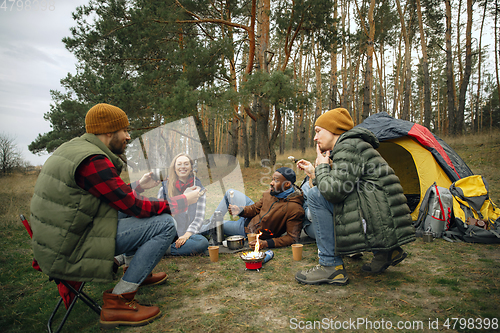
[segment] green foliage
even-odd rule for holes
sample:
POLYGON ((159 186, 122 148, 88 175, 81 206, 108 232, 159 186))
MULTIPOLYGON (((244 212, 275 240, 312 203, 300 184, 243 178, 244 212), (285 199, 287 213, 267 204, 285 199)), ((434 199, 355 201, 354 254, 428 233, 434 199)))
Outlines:
POLYGON ((48 133, 39 136, 27 148, 34 153, 40 153, 45 150, 50 153, 54 151, 59 145, 75 137, 85 133, 85 124, 84 120, 88 107, 72 99, 70 94, 62 94, 56 91, 50 91, 55 104, 51 105, 51 111, 44 115, 44 119, 51 123, 52 130, 48 133))
POLYGON ((264 101, 273 105, 278 105, 282 108, 287 108, 293 111, 297 103, 295 96, 296 89, 294 85, 294 82, 290 76, 291 73, 279 71, 275 71, 271 74, 259 71, 249 76, 247 81, 242 86, 242 92, 247 98, 251 98, 254 96, 259 96, 264 101))
POLYGON ((193 115, 196 111, 196 107, 198 99, 198 91, 193 91, 187 80, 183 79, 179 79, 172 88, 172 92, 166 97, 162 99, 162 109, 159 113, 169 117, 175 118, 175 115, 178 114, 193 115))
POLYGON ((129 117, 132 128, 145 128, 192 115, 196 109, 198 88, 213 81, 216 74, 223 75, 221 59, 227 45, 225 40, 204 40, 200 35, 200 31, 196 25, 189 24, 181 25, 175 21, 189 18, 184 11, 174 1, 155 1, 149 0, 133 1, 117 0, 111 1, 91 0, 88 5, 81 6, 72 14, 77 25, 71 29, 72 36, 62 39, 66 46, 78 59, 77 73, 73 75, 69 74, 61 82, 68 93, 53 92, 53 104, 50 111, 44 117, 52 123, 53 131, 39 136, 29 147, 32 152, 52 151, 62 143, 84 132, 84 117, 86 110, 94 104, 103 102, 115 105, 123 109, 129 117))
POLYGON ((428 47, 432 49, 440 49, 444 42, 444 16, 443 1, 437 0, 421 0, 423 18, 427 33, 427 39, 428 47))
POLYGON ((276 5, 276 9, 273 13, 273 19, 276 24, 277 35, 283 37, 292 32, 298 31, 299 35, 302 34, 311 38, 314 36, 315 41, 320 44, 325 51, 329 52, 333 43, 337 37, 333 29, 334 20, 332 16, 334 1, 330 0, 303 0, 299 1, 277 1, 276 5))
POLYGON ((500 107, 498 91, 493 85, 490 89, 491 92, 482 108, 482 114, 483 112, 482 120, 482 124, 483 128, 489 128, 490 124, 490 112, 491 114, 491 120, 492 118, 491 125, 492 127, 498 129, 500 128, 500 107))

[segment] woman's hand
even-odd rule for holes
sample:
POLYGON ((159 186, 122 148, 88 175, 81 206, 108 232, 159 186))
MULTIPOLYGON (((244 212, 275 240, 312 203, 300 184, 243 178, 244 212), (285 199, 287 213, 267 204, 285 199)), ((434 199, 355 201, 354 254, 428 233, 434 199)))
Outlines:
POLYGON ((140 186, 144 189, 148 189, 152 188, 156 186, 161 182, 157 181, 155 181, 152 177, 153 173, 151 170, 151 172, 144 174, 140 180, 139 181, 140 186))
POLYGON ((187 188, 184 193, 188 202, 188 206, 197 202, 200 195, 199 196, 201 188, 202 187, 197 186, 193 186, 188 188, 187 188))
POLYGON ((177 249, 183 246, 188 239, 189 239, 192 234, 191 232, 187 232, 182 236, 180 237, 176 240, 175 245, 177 249))

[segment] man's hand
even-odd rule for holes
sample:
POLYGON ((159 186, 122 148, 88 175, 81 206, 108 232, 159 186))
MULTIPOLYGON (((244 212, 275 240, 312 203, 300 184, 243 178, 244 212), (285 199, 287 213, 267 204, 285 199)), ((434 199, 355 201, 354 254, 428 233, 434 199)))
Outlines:
POLYGON ((193 204, 197 202, 200 195, 199 195, 201 188, 202 187, 197 186, 193 186, 188 188, 187 188, 184 193, 184 195, 185 195, 189 205, 193 204))
POLYGON ((228 208, 231 215, 238 215, 241 211, 240 207, 236 205, 229 204, 228 208))
MULTIPOLYGON (((259 249, 264 249, 268 247, 268 244, 266 240, 260 240, 259 238, 259 249)), ((249 242, 249 246, 253 249, 255 249, 255 247, 257 240, 252 240, 254 241, 249 242)))
POLYGON ((296 164, 299 169, 304 171, 311 179, 314 179, 315 173, 314 174, 315 169, 314 165, 310 162, 306 160, 301 159, 296 164))
POLYGON ((140 180, 139 181, 140 186, 144 189, 148 189, 152 188, 156 186, 161 182, 157 181, 156 181, 152 178, 153 172, 149 172, 149 173, 144 174, 140 180))
POLYGON ((324 163, 329 164, 330 158, 329 160, 330 152, 331 151, 327 151, 324 156, 319 148, 318 144, 316 147, 317 156, 316 161, 316 166, 317 166, 324 163))

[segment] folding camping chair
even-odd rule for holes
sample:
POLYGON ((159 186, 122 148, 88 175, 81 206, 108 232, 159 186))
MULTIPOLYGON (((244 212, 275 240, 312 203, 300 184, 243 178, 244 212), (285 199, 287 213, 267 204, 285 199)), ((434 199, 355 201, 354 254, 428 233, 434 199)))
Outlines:
MULTIPOLYGON (((57 284, 59 292, 61 296, 52 313, 50 316, 47 324, 48 332, 52 333, 52 326, 55 315, 63 302, 64 302, 67 310, 58 327, 55 333, 60 332, 75 304, 78 299, 80 299, 95 312, 100 316, 101 307, 89 296, 83 290, 85 282, 77 282, 69 281, 53 278, 49 276, 49 281, 53 281, 57 284)), ((31 227, 25 217, 21 213, 20 217, 22 222, 31 238, 33 234, 31 227)), ((41 271, 35 258, 33 260, 32 265, 34 269, 41 271)))

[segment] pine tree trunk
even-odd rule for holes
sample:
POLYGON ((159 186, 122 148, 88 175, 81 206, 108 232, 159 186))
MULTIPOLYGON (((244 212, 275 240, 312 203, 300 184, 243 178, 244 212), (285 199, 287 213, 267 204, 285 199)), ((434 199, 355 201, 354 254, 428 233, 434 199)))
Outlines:
POLYGON ((401 25, 402 31, 402 36, 405 42, 405 58, 404 56, 405 64, 405 73, 404 80, 405 84, 404 95, 404 100, 403 107, 401 111, 401 119, 406 120, 410 120, 410 107, 411 85, 411 47, 410 40, 408 32, 406 28, 404 15, 401 9, 400 1, 396 0, 397 7, 400 18, 401 25))
POLYGON ((365 75, 363 91, 363 106, 362 121, 370 115, 372 107, 371 97, 372 93, 373 73, 373 61, 374 45, 375 27, 374 16, 375 0, 371 0, 369 9, 368 13, 368 17, 369 27, 367 44, 366 51, 367 56, 366 61, 365 75))
POLYGON ((446 55, 447 63, 446 61, 447 83, 447 97, 448 120, 449 118, 448 128, 449 134, 454 135, 456 132, 456 114, 455 109, 454 86, 453 63, 452 56, 451 33, 451 5, 450 0, 445 0, 446 12, 446 31, 445 35, 446 43, 446 55))
POLYGON ((335 41, 332 46, 331 54, 330 59, 331 57, 330 88, 329 109, 335 109, 338 105, 337 97, 338 93, 338 88, 337 65, 337 50, 338 46, 337 39, 338 32, 337 25, 337 18, 338 14, 337 9, 338 5, 336 0, 334 3, 334 10, 333 17, 335 21, 333 28, 333 32, 335 35, 335 41))
POLYGON ((233 156, 236 157, 238 153, 239 130, 239 121, 237 116, 235 115, 232 120, 230 126, 230 130, 228 130, 228 135, 227 133, 228 139, 228 154, 233 156))
MULTIPOLYGON (((263 165, 266 165, 271 162, 271 152, 269 132, 270 132, 269 128, 270 106, 259 97, 257 97, 257 132, 259 134, 257 146, 257 156, 263 165)), ((268 50, 269 40, 269 32, 270 24, 269 20, 270 8, 270 0, 263 0, 259 3, 261 6, 258 13, 259 20, 258 31, 258 41, 257 54, 259 70, 266 73, 269 73, 268 63, 266 57, 266 51, 268 50)))
MULTIPOLYGON (((476 116, 475 123, 477 123, 477 132, 480 132, 482 128, 482 108, 480 108, 481 84, 481 77, 482 71, 481 73, 482 61, 482 40, 484 24, 485 20, 488 1, 485 0, 484 5, 484 9, 481 24, 479 42, 479 50, 478 71, 477 92, 476 96, 475 115, 476 116)), ((472 130, 474 133, 474 126, 472 126, 472 130)), ((473 123, 474 125, 474 120, 473 123)))
POLYGON ((248 143, 249 156, 250 160, 255 160, 256 158, 257 134, 256 136, 257 130, 256 132, 257 127, 257 123, 250 117, 249 116, 248 123, 249 121, 250 133, 248 143))
MULTIPOLYGON (((376 105, 379 105, 378 110, 375 111, 378 112, 385 112, 386 110, 386 90, 385 92, 386 86, 384 85, 385 69, 385 63, 383 60, 381 65, 380 62, 379 62, 375 52, 374 53, 377 66, 377 67, 379 82, 380 89, 378 91, 378 104, 376 105)), ((381 42, 380 51, 380 59, 384 59, 385 58, 384 53, 385 46, 383 41, 381 42)))
POLYGON ((417 0, 417 12, 419 24, 420 35, 422 54, 422 67, 424 78, 423 89, 424 87, 424 121, 423 123, 425 127, 430 128, 431 119, 432 115, 431 106, 431 87, 428 63, 427 47, 425 33, 423 23, 420 0, 417 0))
POLYGON ((299 131, 300 141, 300 149, 301 153, 305 153, 308 140, 307 141, 306 132, 306 123, 304 115, 302 115, 300 123, 299 131))
POLYGON ((198 115, 194 115, 196 116, 193 116, 195 124, 201 144, 202 145, 204 154, 205 154, 206 160, 209 166, 212 167, 216 166, 215 160, 213 158, 213 152, 208 139, 204 130, 203 125, 198 115))
MULTIPOLYGON (((242 120, 240 121, 241 127, 240 125, 241 153, 243 155, 244 161, 244 166, 245 168, 249 167, 250 163, 249 155, 247 129, 247 118, 249 118, 250 117, 244 115, 242 120)), ((242 114, 244 114, 243 111, 242 109, 242 114)))
POLYGON ((280 141, 279 148, 279 154, 282 155, 284 154, 285 150, 286 132, 286 117, 284 117, 283 120, 283 124, 282 124, 280 133, 279 138, 279 143, 280 141))
POLYGON ((322 55, 318 45, 315 43, 313 43, 313 53, 315 66, 316 96, 315 119, 321 115, 322 111, 322 79, 321 75, 322 59, 322 55), (316 47, 316 51, 314 50, 316 47))
POLYGON ((395 53, 397 58, 395 62, 396 62, 396 71, 394 81, 394 87, 393 102, 392 117, 396 117, 396 113, 398 108, 399 102, 399 93, 400 81, 401 61, 402 58, 401 53, 401 47, 402 41, 403 40, 399 39, 398 48, 398 52, 393 52, 395 53))
MULTIPOLYGON (((350 107, 350 103, 352 99, 351 90, 348 83, 348 71, 350 67, 352 72, 352 66, 349 62, 350 57, 347 56, 348 47, 345 38, 342 42, 343 47, 342 48, 342 90, 343 90, 340 102, 340 106, 348 109, 355 114, 354 108, 350 107)), ((346 23, 346 19, 347 15, 349 2, 347 1, 343 1, 341 6, 342 28, 344 31, 348 31, 349 28, 346 23)), ((353 80, 351 75, 351 85, 353 80)))
POLYGON ((466 33, 466 57, 465 62, 464 75, 463 80, 460 87, 459 104, 457 117, 456 122, 456 134, 462 134, 464 130, 464 118, 466 99, 466 95, 467 91, 472 70, 472 18, 473 14, 472 11, 473 9, 472 0, 467 0, 467 13, 468 15, 466 33))
POLYGON ((259 133, 257 145, 257 157, 261 162, 262 165, 271 166, 266 163, 270 163, 271 160, 269 136, 269 105, 265 104, 264 105, 260 105, 260 109, 258 113, 257 124, 257 133, 259 133))
MULTIPOLYGON (((495 56, 495 67, 497 88, 497 92, 500 99, 500 70, 499 65, 500 49, 499 51, 500 46, 499 29, 500 31, 498 24, 498 16, 500 12, 500 7, 498 3, 498 0, 495 0, 495 5, 494 28, 494 32, 495 56)), ((493 124, 492 119, 492 109, 490 106, 490 132, 492 129, 493 124)))

